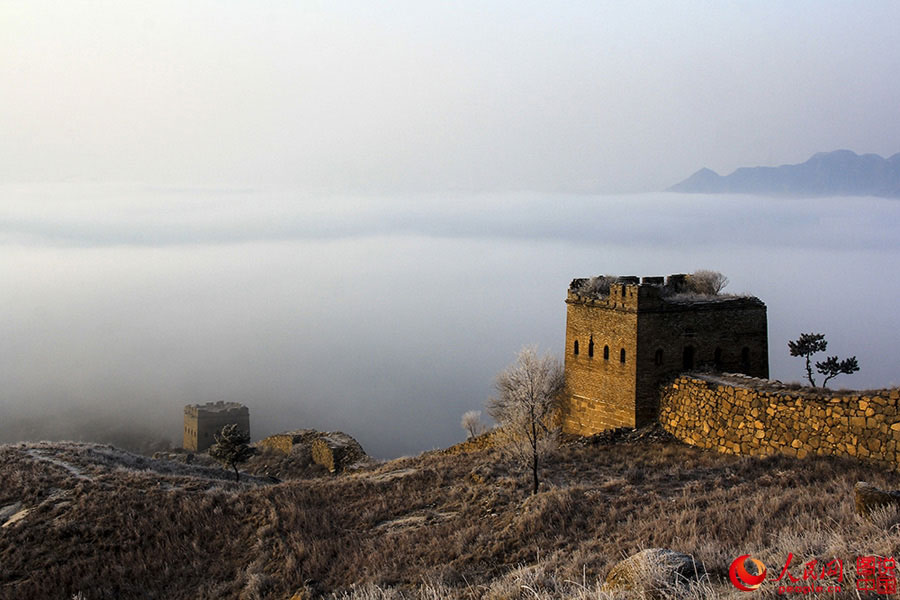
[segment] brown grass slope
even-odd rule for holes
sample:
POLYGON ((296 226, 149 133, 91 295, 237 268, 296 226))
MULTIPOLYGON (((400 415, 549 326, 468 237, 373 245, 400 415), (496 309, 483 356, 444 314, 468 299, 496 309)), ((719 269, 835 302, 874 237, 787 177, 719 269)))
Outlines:
POLYGON ((545 467, 541 494, 529 498, 526 479, 512 471, 502 449, 476 449, 472 452, 434 453, 392 461, 352 475, 320 477, 269 484, 257 479, 237 484, 215 476, 215 469, 193 471, 185 465, 119 456, 106 447, 86 445, 23 444, 0 447, 0 508, 16 502, 32 510, 21 520, 0 529, 0 599, 69 598, 80 591, 86 600, 113 598, 288 598, 300 588, 312 596, 334 594, 360 598, 475 597, 606 597, 596 585, 615 561, 642 548, 661 546, 696 555, 714 576, 707 597, 742 597, 726 582, 728 564, 739 554, 750 553, 779 570, 790 550, 797 565, 811 558, 843 557, 849 575, 844 588, 853 589, 852 563, 857 554, 900 554, 900 534, 891 515, 871 524, 852 513, 852 486, 861 479, 889 488, 898 487, 896 475, 851 461, 835 459, 742 458, 703 451, 655 436, 608 437, 565 444, 545 467))

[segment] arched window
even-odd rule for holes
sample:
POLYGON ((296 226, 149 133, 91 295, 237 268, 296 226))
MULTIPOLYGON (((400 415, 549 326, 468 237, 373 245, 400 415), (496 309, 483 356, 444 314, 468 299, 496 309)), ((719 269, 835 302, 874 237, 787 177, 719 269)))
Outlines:
POLYGON ((656 366, 661 366, 663 362, 663 351, 660 347, 660 349, 657 349, 655 353, 654 362, 656 366))
POLYGON ((577 340, 574 341, 574 345, 573 352, 574 350, 574 355, 578 355, 579 353, 579 344, 577 340))
POLYGON ((607 360, 609 359, 609 346, 607 345, 605 346, 604 347, 604 359, 607 360))
POLYGON ((620 351, 620 363, 625 363, 626 359, 626 351, 623 347, 620 351))
POLYGON ((591 336, 589 341, 588 354, 589 357, 593 357, 594 353, 594 344, 593 337, 591 336))
POLYGON ((722 363, 722 350, 720 347, 716 347, 714 355, 714 365, 717 369, 721 369, 722 363))
POLYGON ((750 367, 750 351, 748 347, 743 347, 741 351, 741 363, 742 369, 745 373, 749 373, 750 367))
POLYGON ((693 346, 685 346, 683 352, 683 370, 690 370, 694 368, 694 357, 695 351, 693 346))

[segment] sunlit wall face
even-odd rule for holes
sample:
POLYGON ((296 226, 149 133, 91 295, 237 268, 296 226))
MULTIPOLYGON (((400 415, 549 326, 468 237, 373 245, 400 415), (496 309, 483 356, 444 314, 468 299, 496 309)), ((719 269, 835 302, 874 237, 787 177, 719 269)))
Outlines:
POLYGON ((899 203, 890 200, 854 198, 801 200, 661 194, 610 196, 527 194, 456 194, 397 197, 323 197, 314 201, 294 191, 160 190, 129 186, 21 185, 2 187, 4 220, 0 243, 0 335, 4 350, 0 368, 4 440, 18 439, 18 417, 77 407, 85 414, 112 414, 178 441, 182 404, 220 400, 249 404, 254 437, 303 427, 346 430, 377 456, 392 456, 450 444, 465 437, 458 420, 464 411, 484 407, 495 373, 511 362, 520 346, 532 343, 562 355, 566 290, 571 278, 606 273, 655 276, 710 267, 725 272, 731 281, 726 291, 754 293, 768 303, 771 373, 776 379, 800 381, 803 361, 789 356, 786 342, 802 332, 825 332, 831 354, 858 355, 861 372, 834 380, 833 387, 877 387, 899 382, 895 354, 899 318, 896 313, 899 203))

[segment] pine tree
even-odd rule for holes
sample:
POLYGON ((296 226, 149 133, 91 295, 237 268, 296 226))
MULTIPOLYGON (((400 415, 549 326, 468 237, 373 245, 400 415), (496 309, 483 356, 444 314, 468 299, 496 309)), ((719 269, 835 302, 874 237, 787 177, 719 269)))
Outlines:
POLYGON ((209 455, 217 460, 227 467, 233 468, 236 476, 236 481, 240 481, 240 477, 237 465, 248 460, 256 452, 248 444, 250 440, 249 434, 239 429, 236 424, 230 424, 223 427, 221 431, 214 435, 216 442, 209 450, 209 455))
MULTIPOLYGON (((824 334, 810 333, 803 333, 797 340, 788 342, 791 356, 805 357, 807 376, 811 386, 816 387, 812 367, 811 358, 813 354, 826 351, 827 345, 824 334)), ((851 374, 860 370, 856 356, 841 360, 836 356, 830 356, 824 361, 815 362, 816 371, 825 376, 822 387, 824 388, 829 380, 839 374, 851 374)))

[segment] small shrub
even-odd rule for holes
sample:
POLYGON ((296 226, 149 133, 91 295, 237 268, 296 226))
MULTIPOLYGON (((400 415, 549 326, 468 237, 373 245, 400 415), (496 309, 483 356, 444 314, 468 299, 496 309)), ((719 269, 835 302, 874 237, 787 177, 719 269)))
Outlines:
POLYGON ((725 275, 719 272, 710 270, 698 270, 691 274, 687 280, 689 291, 700 295, 713 296, 719 295, 723 289, 727 286, 729 280, 725 275))

